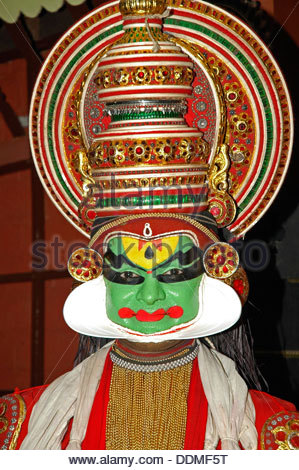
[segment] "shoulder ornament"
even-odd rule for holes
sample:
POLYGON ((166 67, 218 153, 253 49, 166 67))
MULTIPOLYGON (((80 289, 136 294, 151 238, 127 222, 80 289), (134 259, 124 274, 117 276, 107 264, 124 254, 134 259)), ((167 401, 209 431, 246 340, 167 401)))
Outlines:
POLYGON ((299 450, 299 412, 292 412, 282 411, 270 417, 265 423, 262 429, 261 436, 261 450, 299 450))
POLYGON ((20 395, 16 394, 10 394, 12 395, 7 395, 0 398, 0 450, 12 450, 16 448, 17 441, 20 431, 21 427, 26 415, 26 407, 25 403, 23 399, 20 395))

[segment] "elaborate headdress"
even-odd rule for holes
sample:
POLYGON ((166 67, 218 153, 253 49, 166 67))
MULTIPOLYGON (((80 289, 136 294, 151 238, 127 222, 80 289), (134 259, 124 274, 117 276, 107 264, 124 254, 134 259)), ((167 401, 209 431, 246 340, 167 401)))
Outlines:
MULTIPOLYGON (((241 21, 219 8, 205 2, 150 0, 122 0, 107 3, 84 18, 66 33, 47 58, 36 85, 31 111, 31 141, 36 167, 46 190, 58 208, 73 225, 91 238, 89 246, 93 251, 82 250, 72 257, 70 268, 74 277, 82 281, 97 278, 102 268, 102 260, 110 240, 120 234, 139 240, 138 249, 144 251, 158 240, 176 234, 187 234, 202 253, 208 278, 218 278, 234 288, 244 302, 249 291, 245 271, 238 264, 238 255, 230 245, 220 242, 216 227, 229 228, 232 240, 242 237, 268 209, 282 184, 287 169, 292 143, 292 114, 288 92, 282 75, 269 51, 255 34, 241 21)), ((74 328, 86 334, 116 336, 108 324, 99 332, 93 324, 92 329, 74 328)), ((198 333, 192 322, 188 327, 192 336, 205 335, 215 332, 210 323, 198 333)), ((226 321, 217 320, 217 331, 230 327, 238 317, 236 313, 226 321)), ((78 294, 73 293, 73 303, 78 302, 78 294)), ((208 281, 202 289, 210 289, 208 281)), ((84 287, 86 297, 89 288, 84 287)))

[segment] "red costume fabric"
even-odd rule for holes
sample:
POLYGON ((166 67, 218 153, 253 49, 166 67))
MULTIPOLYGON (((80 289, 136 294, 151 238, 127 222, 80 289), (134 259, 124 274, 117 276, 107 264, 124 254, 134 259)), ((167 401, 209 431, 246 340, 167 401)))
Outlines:
MULTIPOLYGON (((207 418, 208 405, 203 388, 196 358, 193 365, 190 383, 188 402, 188 410, 184 450, 203 450, 207 418)), ((82 443, 82 450, 101 450, 105 449, 106 412, 109 399, 109 392, 112 369, 113 365, 109 356, 107 356, 101 381, 95 397, 88 424, 85 438, 82 443)), ((20 391, 16 390, 14 394, 10 395, 8 399, 4 397, 0 400, 0 432, 0 448, 9 448, 13 436, 7 437, 6 428, 9 429, 11 419, 10 417, 12 405, 8 405, 18 395, 24 400, 26 409, 26 415, 19 431, 18 436, 15 435, 16 446, 14 448, 19 449, 22 442, 28 431, 28 424, 33 407, 37 402, 46 387, 42 386, 20 391)), ((261 439, 262 429, 266 421, 273 417, 272 422, 275 422, 275 416, 281 414, 288 413, 286 417, 295 412, 295 407, 290 403, 272 396, 266 393, 253 390, 249 390, 256 410, 256 428, 259 436, 258 443, 258 449, 267 448, 267 444, 262 444, 261 439)), ((71 421, 62 443, 61 449, 66 449, 68 444, 71 430, 72 423, 71 421)), ((299 418, 298 413, 295 413, 297 419, 299 418)), ((217 448, 221 449, 220 443, 217 448)))

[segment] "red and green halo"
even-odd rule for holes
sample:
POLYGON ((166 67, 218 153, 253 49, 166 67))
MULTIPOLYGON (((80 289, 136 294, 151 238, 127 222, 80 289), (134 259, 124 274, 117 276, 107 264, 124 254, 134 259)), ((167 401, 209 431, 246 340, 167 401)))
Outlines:
MULTIPOLYGON (((203 55, 220 80, 224 94, 227 111, 227 127, 225 140, 231 148, 230 193, 238 207, 237 217, 228 228, 238 237, 244 235, 263 215, 273 201, 284 179, 290 157, 293 136, 292 113, 289 95, 282 74, 270 52, 250 28, 235 17, 219 8, 205 2, 185 2, 184 7, 180 6, 181 1, 169 0, 170 15, 164 20, 164 31, 175 37, 187 40, 203 55)), ((104 49, 122 36, 122 18, 118 8, 118 2, 113 1, 95 10, 72 27, 55 46, 47 58, 38 78, 34 92, 31 109, 31 143, 34 160, 40 177, 47 192, 60 211, 75 227, 88 236, 89 230, 81 223, 78 208, 83 196, 82 182, 74 164, 74 156, 81 144, 77 122, 78 116, 82 121, 84 135, 97 135, 108 126, 108 118, 103 116, 103 108, 95 96, 87 97, 91 104, 91 109, 80 112, 74 103, 86 79, 86 72, 91 71, 98 56, 104 49)), ((197 85, 194 89, 194 99, 189 100, 189 111, 186 117, 188 124, 201 130, 208 141, 215 133, 215 110, 208 98, 210 92, 197 85)), ((185 50, 197 64, 197 59, 192 55, 192 49, 185 50)))

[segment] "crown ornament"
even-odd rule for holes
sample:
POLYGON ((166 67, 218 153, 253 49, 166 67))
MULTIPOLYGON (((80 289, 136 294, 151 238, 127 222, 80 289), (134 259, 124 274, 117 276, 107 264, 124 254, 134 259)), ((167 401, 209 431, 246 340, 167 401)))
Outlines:
POLYGON ((292 112, 288 92, 282 75, 270 52, 245 24, 217 7, 204 2, 189 2, 183 6, 178 0, 123 0, 105 4, 84 18, 65 35, 49 55, 38 79, 31 107, 31 144, 36 166, 44 186, 57 207, 82 233, 89 235, 94 220, 100 218, 105 223, 129 215, 178 213, 194 217, 209 209, 220 227, 228 227, 236 238, 243 236, 268 208, 276 196, 287 170, 293 139, 292 112))
POLYGON ((119 9, 123 17, 138 15, 145 16, 162 15, 167 8, 167 4, 166 0, 120 0, 119 9))
MULTIPOLYGON (((198 213, 208 208, 208 191, 207 176, 209 169, 208 161, 210 146, 200 130, 188 125, 184 117, 187 112, 187 99, 192 99, 194 77, 194 62, 180 46, 162 31, 162 18, 166 9, 166 2, 125 2, 120 4, 123 20, 124 35, 99 60, 93 72, 93 80, 96 84, 99 100, 104 106, 105 113, 110 117, 110 124, 92 143, 86 153, 89 164, 88 175, 92 176, 95 182, 84 195, 80 210, 81 217, 88 226, 97 217, 125 216, 129 211, 136 214, 173 211, 185 213, 198 213)), ((229 224, 235 215, 233 199, 226 195, 227 189, 226 177, 229 159, 223 168, 224 155, 222 150, 213 167, 211 182, 213 186, 213 202, 211 206, 220 223, 229 224), (216 182, 217 178, 221 178, 221 184, 216 182), (221 200, 217 206, 218 193, 221 200)), ((205 60, 201 57, 203 69, 217 80, 205 60)), ((78 168, 83 180, 86 179, 86 166, 83 174, 82 165, 78 168)))

